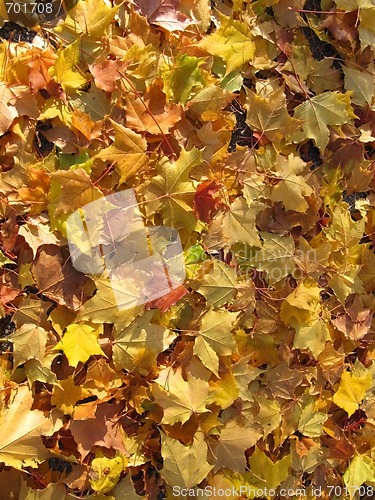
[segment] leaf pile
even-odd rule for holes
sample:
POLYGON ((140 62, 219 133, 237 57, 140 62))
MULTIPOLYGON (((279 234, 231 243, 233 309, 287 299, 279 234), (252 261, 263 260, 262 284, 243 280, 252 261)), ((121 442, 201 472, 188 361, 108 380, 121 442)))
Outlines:
POLYGON ((375 485, 374 326, 375 259, 374 162, 375 126, 374 90, 375 6, 370 0, 274 0, 210 2, 206 0, 132 1, 78 0, 59 18, 28 30, 7 17, 6 3, 0 2, 0 194, 1 294, 0 355, 0 482, 1 498, 148 498, 185 498, 182 488, 248 488, 243 498, 278 498, 303 487, 310 499, 314 488, 322 488, 322 498, 358 498, 375 485), (66 221, 74 211, 100 197, 133 188, 147 226, 169 225, 180 231, 187 273, 185 283, 168 295, 127 311, 119 310, 108 278, 80 273, 72 265, 67 242, 66 221))

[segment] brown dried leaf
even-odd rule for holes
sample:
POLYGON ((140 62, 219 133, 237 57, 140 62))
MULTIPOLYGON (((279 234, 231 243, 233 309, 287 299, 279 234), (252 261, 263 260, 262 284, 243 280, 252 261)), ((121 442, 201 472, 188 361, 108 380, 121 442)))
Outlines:
POLYGON ((35 278, 36 284, 41 293, 60 304, 68 307, 69 309, 78 310, 87 297, 84 290, 84 285, 88 282, 88 278, 83 274, 74 269, 70 259, 63 256, 61 248, 54 245, 41 245, 38 250, 36 257, 32 265, 31 270, 35 278))

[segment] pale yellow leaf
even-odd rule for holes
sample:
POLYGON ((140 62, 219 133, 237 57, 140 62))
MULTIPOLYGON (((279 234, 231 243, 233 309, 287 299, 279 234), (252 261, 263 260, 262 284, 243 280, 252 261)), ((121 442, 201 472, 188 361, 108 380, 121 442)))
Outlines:
POLYGON ((202 432, 197 432, 192 445, 188 446, 181 444, 178 440, 171 438, 166 435, 162 434, 161 441, 161 451, 163 459, 163 467, 160 472, 161 476, 166 480, 169 485, 181 488, 191 488, 204 480, 214 465, 207 463, 207 458, 208 448, 202 432))
POLYGON ((8 407, 3 407, 1 411, 0 440, 0 461, 9 466, 21 469, 22 467, 35 466, 49 456, 49 453, 45 447, 41 437, 43 434, 48 435, 52 430, 54 426, 53 421, 45 417, 44 412, 37 410, 30 410, 33 403, 33 396, 31 390, 26 386, 19 386, 16 393, 10 400, 8 407))
POLYGON ((100 151, 95 157, 104 161, 114 162, 116 165, 116 169, 120 176, 120 183, 124 182, 142 169, 147 164, 148 158, 146 154, 147 144, 146 140, 143 137, 132 130, 112 121, 112 125, 115 132, 115 140, 110 146, 100 151))

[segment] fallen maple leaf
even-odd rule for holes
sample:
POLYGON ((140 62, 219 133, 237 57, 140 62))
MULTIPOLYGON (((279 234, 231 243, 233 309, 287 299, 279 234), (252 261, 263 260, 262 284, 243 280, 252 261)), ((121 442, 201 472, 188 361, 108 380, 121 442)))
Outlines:
POLYGON ((162 436, 161 451, 163 458, 163 467, 161 474, 171 486, 183 488, 191 488, 202 481, 214 466, 207 462, 207 456, 208 448, 202 433, 198 432, 191 446, 185 446, 165 435, 162 436))
POLYGON ((246 467, 245 450, 252 447, 258 440, 262 434, 261 427, 255 421, 254 423, 246 422, 246 425, 242 425, 233 418, 225 424, 221 431, 219 440, 217 445, 215 448, 215 468, 226 467, 237 472, 244 472, 246 467))
POLYGON ((18 12, 18 4, 0 2, 0 419, 0 488, 2 497, 59 499, 93 492, 97 498, 166 498, 211 487, 225 491, 249 487, 263 492, 285 488, 326 492, 329 477, 336 491, 370 496, 375 476, 373 452, 375 409, 371 379, 375 359, 372 345, 375 275, 375 195, 373 151, 375 145, 374 74, 374 7, 369 0, 335 0, 334 10, 315 1, 221 2, 214 0, 137 0, 110 5, 106 0, 79 0, 59 5, 36 2, 36 12, 18 12), (122 191, 134 192, 140 213, 133 218, 117 210, 122 191), (97 214, 101 201, 109 204, 107 217, 97 214), (138 221, 143 226, 141 239, 134 232, 138 221), (51 427, 55 414, 66 415, 51 427))
POLYGON ((102 446, 109 449, 113 448, 126 455, 127 451, 125 447, 125 433, 119 421, 118 413, 121 412, 121 405, 113 404, 103 403, 97 406, 94 418, 90 418, 83 420, 71 420, 69 427, 74 438, 78 445, 78 449, 82 457, 85 458, 94 446, 102 446))
POLYGON ((169 130, 182 118, 182 106, 172 103, 167 103, 166 96, 163 90, 163 81, 161 80, 155 80, 146 93, 142 96, 130 93, 126 96, 125 103, 125 108, 127 112, 126 121, 127 125, 138 132, 146 132, 157 135, 164 134, 168 134, 169 130))
POLYGON ((202 182, 197 188, 194 198, 194 209, 201 220, 208 223, 213 217, 215 212, 219 206, 223 204, 222 200, 220 198, 217 194, 220 190, 222 186, 214 181, 207 181, 202 182))
POLYGON ((98 343, 98 333, 91 327, 87 325, 71 324, 67 328, 62 338, 58 344, 56 344, 55 349, 59 349, 63 351, 67 358, 71 366, 76 367, 80 361, 84 363, 89 359, 90 356, 99 355, 105 355, 98 343))
POLYGON ((69 259, 63 259, 60 247, 53 245, 41 245, 38 249, 34 262, 31 269, 40 292, 44 294, 53 300, 74 310, 78 310, 85 298, 84 285, 87 281, 87 277, 74 269, 69 259))
POLYGON ((96 158, 107 161, 111 161, 116 163, 116 169, 120 176, 120 183, 122 183, 134 175, 146 165, 147 161, 147 155, 145 154, 147 143, 141 136, 130 129, 116 123, 112 122, 115 133, 115 140, 108 148, 104 149, 97 154, 96 158))
POLYGON ((146 310, 155 308, 159 309, 164 312, 165 312, 171 307, 177 303, 177 302, 190 292, 182 285, 180 285, 165 295, 159 298, 149 302, 146 305, 146 310))
POLYGON ((166 386, 161 386, 157 383, 152 384, 152 392, 156 403, 164 409, 163 423, 171 425, 177 422, 185 423, 194 413, 204 413, 208 411, 207 407, 212 401, 208 384, 192 376, 188 377, 186 382, 182 377, 180 371, 176 371, 175 373, 171 372, 166 382, 166 386))
POLYGON ((39 463, 46 459, 49 455, 48 451, 43 444, 41 435, 49 435, 53 430, 55 425, 52 418, 47 418, 44 413, 38 410, 31 410, 33 399, 30 389, 26 386, 20 386, 12 396, 8 405, 2 408, 1 415, 0 438, 0 460, 7 465, 20 469, 26 466, 34 467, 39 463))
POLYGON ((178 10, 180 4, 180 0, 153 0, 149 1, 141 0, 135 0, 135 5, 139 8, 143 15, 147 17, 149 22, 156 24, 171 32, 176 31, 183 31, 188 25, 193 24, 193 21, 187 18, 188 17, 178 10))
POLYGON ((201 153, 198 149, 194 148, 189 151, 182 151, 180 156, 176 162, 172 163, 165 157, 158 165, 158 173, 147 186, 147 191, 145 195, 147 202, 146 210, 156 212, 160 212, 163 217, 163 222, 167 225, 173 227, 185 227, 189 230, 192 231, 199 227, 198 222, 195 217, 191 206, 193 201, 195 190, 194 182, 189 175, 191 170, 200 164, 201 158, 201 153))
POLYGON ((14 119, 18 116, 18 112, 14 106, 14 100, 13 105, 9 102, 15 98, 11 91, 4 82, 0 82, 0 134, 4 134, 8 129, 12 123, 14 119))

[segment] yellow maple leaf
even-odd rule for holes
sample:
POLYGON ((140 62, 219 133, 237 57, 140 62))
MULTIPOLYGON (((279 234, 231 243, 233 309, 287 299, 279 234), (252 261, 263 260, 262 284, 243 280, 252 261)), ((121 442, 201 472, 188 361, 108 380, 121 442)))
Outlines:
POLYGON ((35 359, 42 362, 44 357, 48 332, 43 328, 31 323, 27 324, 24 324, 12 334, 12 340, 14 351, 13 358, 14 356, 14 366, 18 366, 23 363, 24 363, 30 359, 35 359))
POLYGON ((336 405, 345 410, 348 414, 350 416, 358 409, 360 404, 364 397, 366 392, 370 387, 372 383, 372 379, 370 371, 360 376, 356 376, 348 371, 343 371, 338 391, 333 395, 333 401, 336 405))
POLYGON ((86 79, 79 67, 80 53, 80 39, 77 40, 65 48, 58 51, 58 57, 54 65, 49 70, 50 75, 53 76, 55 81, 60 84, 66 92, 74 92, 86 83, 86 79))
POLYGON ((281 460, 274 462, 263 452, 257 447, 256 447, 254 452, 249 459, 249 464, 250 472, 245 474, 246 479, 250 480, 251 484, 256 484, 258 488, 264 487, 268 489, 276 489, 280 483, 281 483, 289 476, 289 468, 292 464, 292 458, 290 454, 284 456, 281 460), (256 483, 260 480, 258 484, 256 483))
POLYGON ((52 419, 47 419, 42 411, 38 410, 31 410, 33 403, 33 396, 31 390, 26 386, 20 386, 17 390, 16 394, 12 396, 8 405, 6 408, 2 408, 0 420, 0 460, 7 465, 20 469, 23 467, 34 466, 38 463, 47 458, 49 454, 43 443, 41 436, 42 434, 50 435, 54 426, 52 419))
POLYGON ((286 210, 294 210, 298 212, 305 212, 309 206, 305 198, 311 195, 313 192, 312 188, 308 185, 304 177, 300 175, 306 164, 298 157, 291 154, 286 158, 280 155, 278 157, 278 161, 276 165, 276 174, 279 180, 278 184, 272 188, 271 200, 275 202, 282 202, 286 210))
POLYGON ((352 219, 346 203, 341 202, 336 205, 333 211, 332 222, 329 228, 325 230, 328 238, 344 248, 348 249, 358 243, 363 236, 365 225, 365 219, 363 218, 357 221, 352 219))
POLYGON ((90 480, 91 485, 94 490, 100 493, 106 493, 113 489, 118 482, 122 473, 126 467, 128 462, 127 457, 122 456, 118 456, 113 458, 101 457, 94 458, 91 465, 90 480))
POLYGON ((297 106, 294 111, 294 117, 302 122, 301 132, 290 136, 295 143, 301 141, 305 138, 313 139, 320 150, 323 152, 329 141, 329 131, 328 126, 339 126, 343 125, 355 117, 351 107, 350 94, 343 94, 336 91, 334 92, 327 92, 317 95, 297 106))
POLYGON ((51 174, 51 185, 49 193, 49 201, 48 210, 50 214, 51 222, 58 218, 58 216, 68 214, 97 199, 102 198, 102 193, 94 184, 85 170, 80 168, 80 169, 64 171, 60 170, 51 174), (69 189, 64 188, 69 183, 69 189))
POLYGON ((228 356, 232 354, 236 349, 236 344, 230 332, 233 324, 238 314, 227 311, 215 311, 209 310, 203 317, 199 335, 195 338, 194 352, 201 360, 205 366, 218 376, 219 359, 218 355, 228 356))
POLYGON ((87 397, 91 395, 89 391, 80 386, 75 385, 73 378, 67 378, 69 379, 59 381, 59 384, 54 386, 52 395, 51 400, 51 404, 62 410, 64 414, 68 415, 72 415, 76 402, 87 397))
POLYGON ((371 0, 334 0, 338 9, 342 9, 348 12, 358 11, 357 16, 357 22, 359 25, 359 38, 361 42, 361 46, 362 50, 369 46, 373 51, 375 46, 374 37, 374 22, 375 6, 371 0))
POLYGON ((220 261, 214 261, 213 265, 209 273, 205 275, 198 290, 199 293, 205 297, 207 306, 212 306, 213 308, 217 308, 229 302, 234 296, 236 292, 237 277, 235 271, 224 263, 220 261))
POLYGON ((279 142, 287 136, 297 130, 301 123, 300 121, 290 116, 287 110, 286 103, 286 98, 282 87, 266 96, 261 96, 249 90, 247 92, 247 116, 246 121, 251 128, 262 133, 271 141, 279 142))
POLYGON ((113 332, 113 358, 116 368, 119 370, 125 369, 131 371, 136 367, 142 370, 152 369, 152 365, 159 353, 165 350, 174 338, 174 334, 160 325, 152 323, 152 319, 154 315, 154 311, 147 311, 143 316, 139 316, 129 325, 123 328, 116 325, 113 332))
POLYGON ((320 306, 320 289, 312 278, 308 278, 303 282, 301 282, 295 290, 286 298, 281 307, 280 317, 284 323, 291 326, 297 330, 305 326, 318 318, 321 307, 320 306))
POLYGON ((197 46, 204 49, 208 52, 223 59, 226 64, 226 75, 234 70, 242 67, 244 63, 252 60, 255 52, 255 45, 252 40, 252 36, 250 28, 247 23, 219 14, 220 18, 220 27, 216 32, 202 39, 197 46))
MULTIPOLYGON (((188 376, 187 381, 184 380, 180 370, 175 372, 168 370, 169 373, 164 387, 155 382, 152 386, 152 391, 156 403, 163 408, 164 414, 162 422, 169 425, 173 425, 177 422, 185 423, 194 413, 204 413, 208 412, 206 406, 210 404, 212 400, 208 383, 201 379, 196 378, 192 375, 188 376)), ((161 383, 160 376, 156 381, 161 383)))
POLYGON ((65 103, 61 100, 55 97, 49 97, 45 102, 39 117, 40 120, 47 120, 55 118, 59 118, 66 126, 71 127, 72 125, 72 119, 73 117, 71 108, 65 103))
POLYGON ((137 314, 141 309, 134 308, 134 309, 129 308, 125 310, 119 308, 119 304, 124 306, 126 300, 132 302, 134 298, 133 294, 133 290, 124 290, 121 284, 111 282, 108 278, 100 277, 95 280, 97 291, 94 296, 87 301, 80 310, 76 321, 85 321, 96 324, 107 323, 115 324, 120 331, 124 326, 128 326, 135 318, 137 314))
POLYGON ((293 347, 297 349, 309 349, 316 359, 324 349, 326 342, 331 339, 328 326, 326 320, 322 318, 316 317, 316 318, 297 329, 293 344, 293 347))
POLYGON ((208 448, 202 432, 197 432, 191 446, 185 446, 178 441, 162 434, 161 441, 161 451, 163 458, 163 469, 159 472, 169 485, 182 488, 190 488, 201 482, 207 475, 213 466, 208 463, 207 458, 208 448))
POLYGON ((124 183, 129 178, 134 175, 146 165, 148 158, 146 154, 147 144, 146 140, 141 136, 132 130, 112 121, 112 125, 115 132, 115 140, 110 146, 100 151, 95 157, 104 161, 116 162, 116 169, 120 176, 120 183, 124 183))
POLYGON ((239 395, 239 388, 236 380, 232 372, 228 371, 227 373, 221 374, 219 379, 216 381, 210 381, 210 387, 212 391, 212 396, 213 402, 219 406, 223 409, 229 408, 238 397, 239 395))
POLYGON ((158 175, 153 178, 151 182, 146 185, 145 196, 147 200, 146 209, 150 216, 156 212, 161 214, 166 225, 177 228, 186 228, 189 232, 196 230, 202 226, 197 219, 194 213, 193 208, 194 194, 196 190, 195 182, 190 177, 190 171, 201 163, 202 155, 201 151, 194 147, 189 151, 182 150, 180 156, 176 162, 172 163, 165 157, 160 161, 157 167, 158 175))
POLYGON ((369 481, 372 485, 375 481, 375 472, 374 461, 370 456, 357 454, 350 463, 343 476, 344 482, 348 489, 350 493, 350 497, 353 498, 357 490, 358 492, 358 485, 366 486, 363 484, 369 481))
POLYGON ((75 35, 80 34, 84 34, 92 38, 100 40, 105 34, 108 27, 120 6, 116 6, 111 8, 106 4, 104 0, 80 0, 70 12, 64 22, 57 25, 55 29, 58 32, 64 32, 67 30, 75 35))
POLYGON ((68 326, 63 337, 55 347, 55 349, 61 349, 65 354, 71 366, 76 367, 80 361, 84 363, 93 355, 105 355, 98 343, 98 333, 91 327, 87 325, 73 324, 68 326))
POLYGON ((223 239, 225 238, 230 245, 240 242, 252 246, 257 247, 261 246, 259 235, 255 223, 257 214, 266 206, 262 203, 254 202, 249 206, 244 198, 238 197, 231 205, 223 217, 223 239))
POLYGON ((204 85, 205 81, 202 71, 199 66, 202 64, 202 59, 184 54, 179 56, 178 56, 173 60, 173 64, 166 62, 162 68, 161 72, 163 79, 164 87, 164 91, 169 101, 176 103, 184 104, 188 101, 192 94, 200 90, 204 85))

